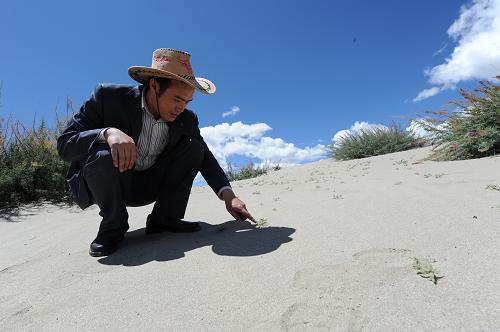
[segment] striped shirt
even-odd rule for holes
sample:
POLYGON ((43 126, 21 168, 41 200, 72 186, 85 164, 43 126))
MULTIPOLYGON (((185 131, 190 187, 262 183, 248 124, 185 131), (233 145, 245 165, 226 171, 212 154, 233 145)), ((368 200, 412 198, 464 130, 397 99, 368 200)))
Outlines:
POLYGON ((143 113, 142 118, 142 129, 137 144, 138 154, 138 158, 135 163, 135 171, 143 171, 151 167, 156 161, 161 152, 163 151, 168 142, 169 127, 166 121, 161 118, 157 120, 149 110, 145 101, 145 93, 146 89, 143 89, 142 96, 142 100, 141 104, 143 113))

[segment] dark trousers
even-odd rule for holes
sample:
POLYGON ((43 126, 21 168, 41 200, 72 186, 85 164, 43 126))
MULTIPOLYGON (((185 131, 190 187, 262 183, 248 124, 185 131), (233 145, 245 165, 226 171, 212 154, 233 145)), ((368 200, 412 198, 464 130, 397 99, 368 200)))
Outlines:
POLYGON ((196 140, 184 137, 167 155, 159 157, 155 164, 148 169, 143 171, 128 170, 122 173, 113 165, 111 153, 109 147, 104 144, 91 153, 83 167, 83 175, 92 197, 92 201, 99 206, 102 219, 96 241, 104 242, 121 240, 128 229, 128 215, 126 206, 142 206, 155 202, 152 212, 154 218, 170 217, 171 218, 182 219, 185 213, 193 181, 201 166, 204 154, 204 146, 196 140))

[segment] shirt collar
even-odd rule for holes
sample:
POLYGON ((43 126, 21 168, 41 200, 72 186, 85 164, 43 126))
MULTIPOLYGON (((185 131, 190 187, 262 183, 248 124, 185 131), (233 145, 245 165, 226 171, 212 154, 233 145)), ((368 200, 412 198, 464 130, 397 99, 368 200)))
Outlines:
POLYGON ((149 113, 145 99, 147 87, 144 87, 144 89, 142 89, 141 98, 141 107, 143 110, 147 110, 149 113))
MULTIPOLYGON (((141 106, 142 110, 146 112, 146 114, 152 117, 154 117, 152 113, 148 108, 147 106, 146 99, 145 101, 146 95, 147 87, 143 87, 145 88, 142 90, 141 102, 141 106)), ((161 118, 161 117, 157 120, 155 121, 159 122, 167 122, 161 118)))

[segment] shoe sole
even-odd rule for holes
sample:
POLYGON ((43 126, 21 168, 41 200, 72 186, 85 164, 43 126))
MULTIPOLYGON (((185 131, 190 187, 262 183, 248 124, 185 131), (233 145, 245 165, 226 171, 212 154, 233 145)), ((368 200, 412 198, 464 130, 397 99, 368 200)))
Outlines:
POLYGON ((89 250, 89 255, 93 257, 99 257, 108 256, 115 252, 118 248, 112 251, 107 252, 101 251, 93 251, 89 250))
POLYGON ((110 255, 108 253, 100 252, 95 252, 89 251, 89 255, 93 257, 99 257, 106 256, 110 255))

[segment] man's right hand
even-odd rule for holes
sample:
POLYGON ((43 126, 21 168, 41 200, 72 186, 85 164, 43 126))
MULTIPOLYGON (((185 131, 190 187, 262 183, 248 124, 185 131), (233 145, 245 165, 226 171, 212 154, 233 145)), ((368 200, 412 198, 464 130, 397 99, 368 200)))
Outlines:
POLYGON ((110 128, 105 132, 104 136, 111 150, 112 158, 114 166, 119 168, 120 173, 133 168, 134 164, 138 157, 137 149, 134 140, 129 136, 120 130, 116 128, 110 128))

